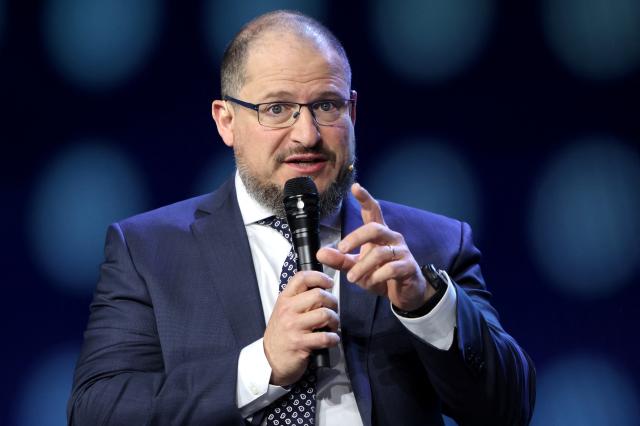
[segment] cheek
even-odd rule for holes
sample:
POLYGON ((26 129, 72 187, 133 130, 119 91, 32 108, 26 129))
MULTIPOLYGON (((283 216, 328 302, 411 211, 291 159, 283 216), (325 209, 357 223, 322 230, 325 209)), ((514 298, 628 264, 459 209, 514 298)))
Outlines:
POLYGON ((244 163, 251 167, 254 172, 261 175, 267 176, 273 172, 274 167, 273 154, 272 154, 264 149, 253 147, 245 147, 241 153, 244 163))
MULTIPOLYGON (((337 162, 344 163, 352 160, 355 146, 354 145, 353 129, 348 126, 343 127, 345 128, 341 128, 325 140, 329 141, 329 147, 336 155, 337 162)), ((341 164, 335 164, 338 166, 341 164)))
POLYGON ((243 131, 238 133, 234 147, 234 153, 237 157, 241 158, 244 163, 251 166, 252 170, 264 173, 269 173, 272 171, 276 152, 273 148, 277 146, 277 142, 273 141, 259 129, 253 131, 245 128, 243 131))

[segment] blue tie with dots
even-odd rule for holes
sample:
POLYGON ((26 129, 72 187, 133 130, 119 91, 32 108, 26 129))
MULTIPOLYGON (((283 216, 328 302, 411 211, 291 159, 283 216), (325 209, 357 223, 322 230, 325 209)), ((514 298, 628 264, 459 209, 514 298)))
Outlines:
MULTIPOLYGON (((274 402, 265 409, 266 425, 271 426, 294 425, 306 426, 315 424, 316 381, 315 366, 309 365, 301 379, 293 385, 290 392, 274 402)), ((278 231, 291 244, 291 248, 283 264, 279 281, 279 291, 283 290, 289 281, 297 271, 297 257, 293 249, 291 232, 286 220, 275 216, 272 216, 258 222, 258 224, 268 226, 278 231)))

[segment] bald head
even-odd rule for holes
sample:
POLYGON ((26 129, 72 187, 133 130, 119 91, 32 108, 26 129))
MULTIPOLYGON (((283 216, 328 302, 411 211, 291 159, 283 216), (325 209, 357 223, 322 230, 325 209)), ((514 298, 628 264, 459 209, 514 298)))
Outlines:
POLYGON ((247 23, 238 33, 230 43, 224 53, 221 66, 221 96, 236 96, 246 81, 246 63, 252 48, 267 35, 281 34, 292 35, 302 43, 308 43, 320 51, 331 52, 338 56, 344 72, 344 76, 347 81, 351 82, 351 71, 349 62, 344 48, 334 35, 324 26, 314 19, 298 12, 279 10, 262 15, 247 23))

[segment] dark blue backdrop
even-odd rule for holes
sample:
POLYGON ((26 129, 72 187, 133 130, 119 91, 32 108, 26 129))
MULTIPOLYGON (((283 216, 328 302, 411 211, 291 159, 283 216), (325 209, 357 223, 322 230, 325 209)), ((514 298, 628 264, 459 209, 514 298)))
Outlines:
POLYGON ((53 0, 34 2, 0 0, 0 117, 1 165, 2 299, 0 313, 3 334, 0 424, 64 425, 64 408, 98 270, 104 234, 109 222, 213 189, 233 169, 232 155, 220 141, 210 116, 210 101, 218 95, 218 68, 222 47, 244 21, 268 9, 298 6, 327 24, 343 42, 353 64, 353 87, 358 90, 357 149, 360 180, 374 195, 469 220, 484 255, 484 274, 506 327, 529 353, 538 367, 539 387, 535 424, 639 425, 640 375, 637 330, 640 212, 640 118, 640 5, 634 0, 573 0, 514 2, 485 0, 365 1, 340 2, 244 1, 232 5, 213 0, 191 2, 104 0, 53 0))

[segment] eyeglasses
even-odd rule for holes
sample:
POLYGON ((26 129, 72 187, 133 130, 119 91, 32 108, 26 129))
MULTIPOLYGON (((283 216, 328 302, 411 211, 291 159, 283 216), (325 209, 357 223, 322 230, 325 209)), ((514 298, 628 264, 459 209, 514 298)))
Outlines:
POLYGON ((355 99, 343 99, 321 100, 310 103, 280 102, 274 102, 254 104, 247 102, 228 96, 224 96, 223 99, 234 103, 257 112, 258 120, 259 124, 271 128, 284 128, 292 126, 297 120, 300 115, 303 106, 308 108, 317 124, 323 126, 331 126, 347 115, 350 115, 351 106, 355 99))

